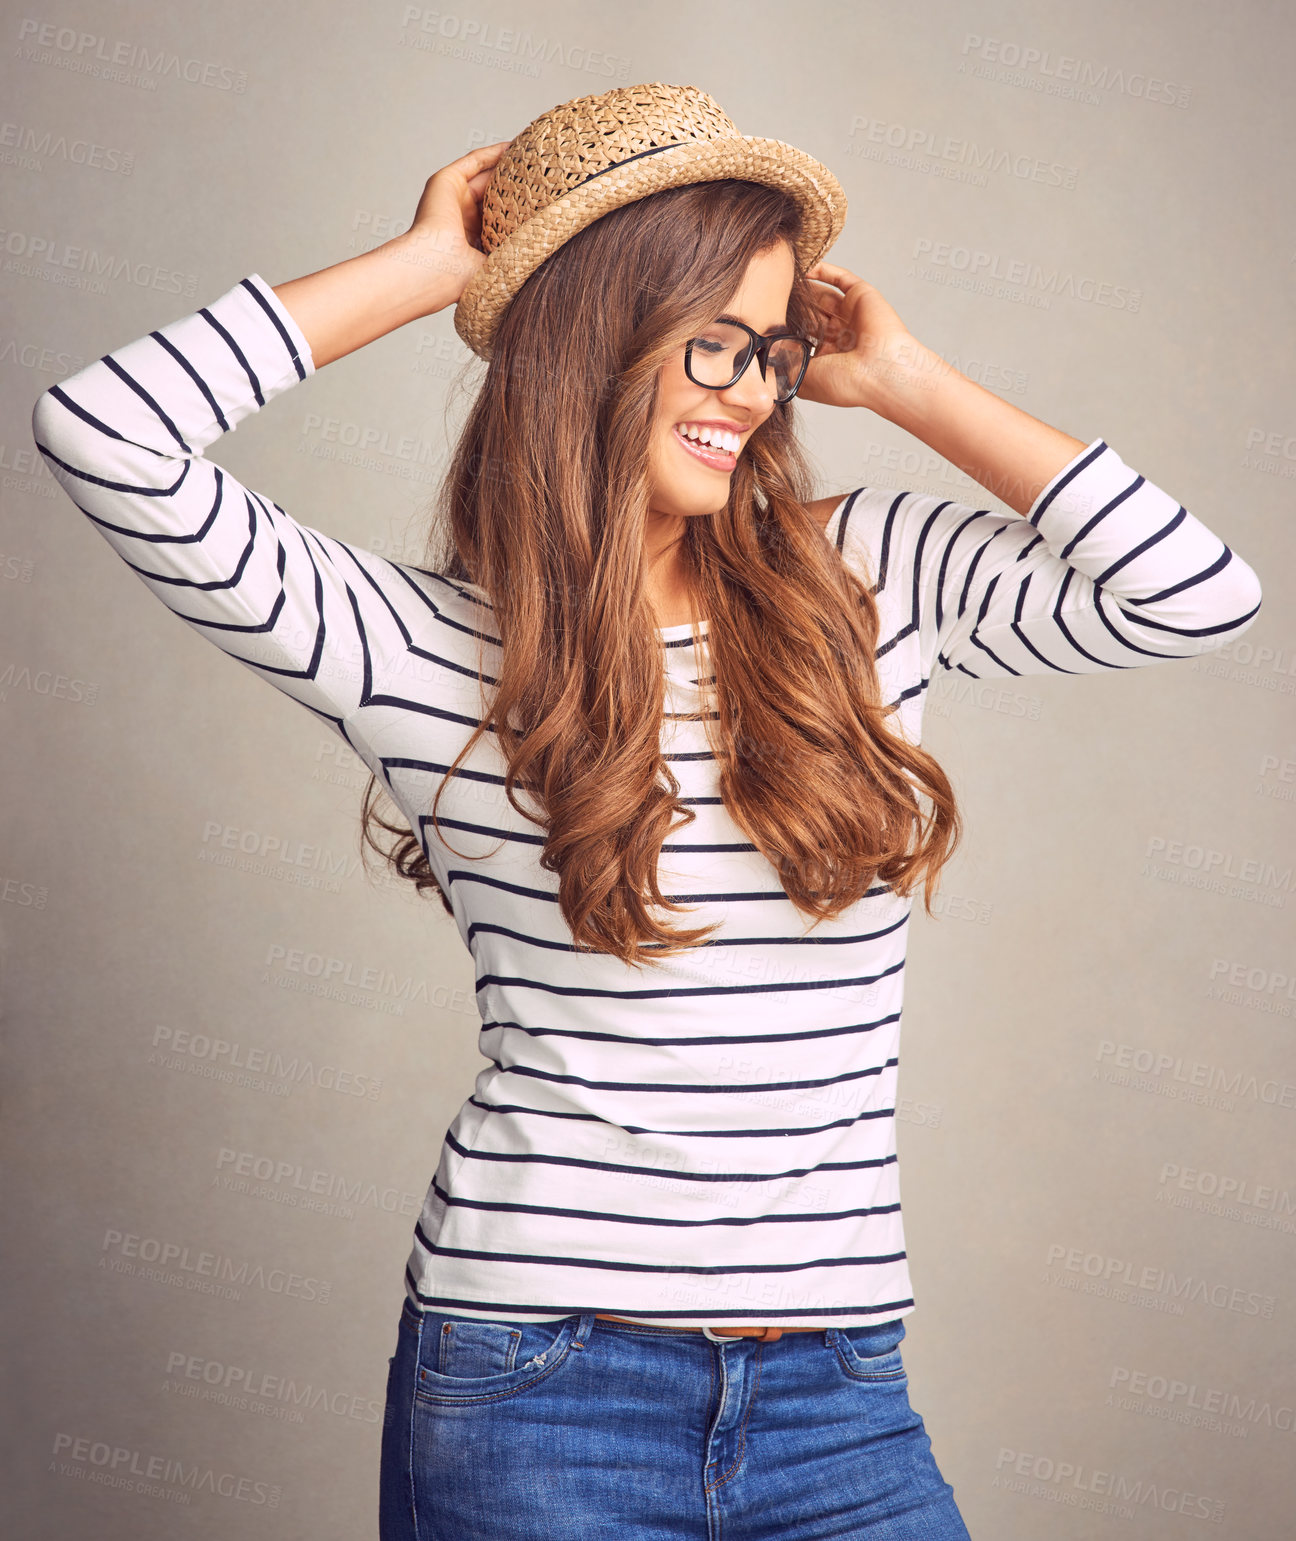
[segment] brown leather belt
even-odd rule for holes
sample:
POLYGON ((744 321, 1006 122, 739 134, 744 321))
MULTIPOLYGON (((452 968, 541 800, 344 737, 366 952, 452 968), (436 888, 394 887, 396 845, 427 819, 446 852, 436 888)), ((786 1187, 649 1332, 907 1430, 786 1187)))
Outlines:
MULTIPOLYGON (((776 1342, 784 1332, 815 1331, 822 1331, 822 1328, 802 1327, 767 1327, 714 1327, 709 1330, 718 1336, 750 1336, 766 1342, 776 1342)), ((605 1313, 595 1313, 597 1319, 626 1322, 632 1325, 644 1325, 634 1320, 605 1313)), ((704 1332, 702 1327, 682 1326, 671 1329, 704 1332)))

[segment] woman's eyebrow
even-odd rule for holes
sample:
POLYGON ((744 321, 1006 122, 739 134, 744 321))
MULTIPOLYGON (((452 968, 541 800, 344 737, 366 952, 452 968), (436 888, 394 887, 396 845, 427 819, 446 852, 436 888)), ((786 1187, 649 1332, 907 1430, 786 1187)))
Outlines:
MULTIPOLYGON (((772 328, 766 335, 771 336, 790 335, 794 333, 794 329, 789 324, 785 323, 772 328)), ((726 314, 715 318, 719 321, 740 325, 744 325, 740 318, 726 314)))

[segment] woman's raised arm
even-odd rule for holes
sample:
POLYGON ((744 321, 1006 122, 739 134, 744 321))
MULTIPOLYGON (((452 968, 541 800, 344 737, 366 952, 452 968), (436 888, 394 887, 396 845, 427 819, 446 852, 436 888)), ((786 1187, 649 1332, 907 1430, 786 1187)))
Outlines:
POLYGON ((493 170, 509 140, 473 150, 429 178, 409 230, 370 251, 274 288, 307 340, 317 369, 412 321, 438 312, 456 301, 485 258, 479 248, 482 197, 493 170))
POLYGON ((869 408, 918 438, 1020 514, 1027 515, 1042 489, 1085 447, 1085 442, 1046 424, 967 378, 915 338, 877 288, 844 267, 820 262, 807 275, 817 283, 816 300, 828 320, 828 337, 811 363, 799 394, 807 400, 869 408))
POLYGON ((429 179, 412 231, 386 247, 275 288, 254 272, 201 308, 116 349, 43 393, 33 406, 33 437, 49 469, 79 510, 155 595, 194 630, 346 735, 346 721, 372 695, 383 661, 404 658, 414 622, 436 606, 416 577, 383 558, 326 535, 206 458, 206 449, 322 364, 450 301, 473 268, 468 239, 477 233, 472 214, 498 146, 459 160, 429 179))
POLYGON ((919 637, 924 680, 938 667, 983 677, 1137 667, 1214 650, 1243 633, 1259 612, 1262 591, 1255 570, 1177 500, 1135 471, 1102 438, 1086 443, 1031 416, 963 375, 916 340, 877 289, 845 268, 822 263, 809 271, 827 322, 825 343, 811 363, 800 394, 826 404, 866 407, 902 427, 1007 503, 1022 517, 1005 516, 947 499, 883 488, 858 488, 826 528, 849 565, 867 574, 891 620, 881 651, 916 632, 919 637))

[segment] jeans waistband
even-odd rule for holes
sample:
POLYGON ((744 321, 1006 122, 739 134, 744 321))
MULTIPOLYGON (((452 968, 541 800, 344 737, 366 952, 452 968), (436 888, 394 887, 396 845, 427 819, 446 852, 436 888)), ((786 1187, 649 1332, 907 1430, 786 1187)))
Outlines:
MULTIPOLYGON (((770 1342, 777 1341, 784 1332, 822 1331, 822 1328, 800 1327, 732 1327, 712 1328, 708 1326, 697 1327, 690 1325, 681 1325, 670 1330, 697 1331, 713 1341, 722 1341, 726 1338, 738 1336, 751 1337, 770 1342)), ((605 1313, 595 1313, 597 1319, 624 1322, 634 1325, 641 1325, 633 1320, 605 1313)))

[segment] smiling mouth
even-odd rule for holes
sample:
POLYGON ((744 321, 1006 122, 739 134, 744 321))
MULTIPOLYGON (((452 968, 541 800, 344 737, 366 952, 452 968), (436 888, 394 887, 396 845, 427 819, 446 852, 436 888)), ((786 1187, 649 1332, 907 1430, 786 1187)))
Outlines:
POLYGON ((681 434, 677 427, 672 427, 672 434, 685 450, 702 463, 714 469, 725 471, 732 471, 736 465, 737 456, 730 452, 704 445, 681 434))

